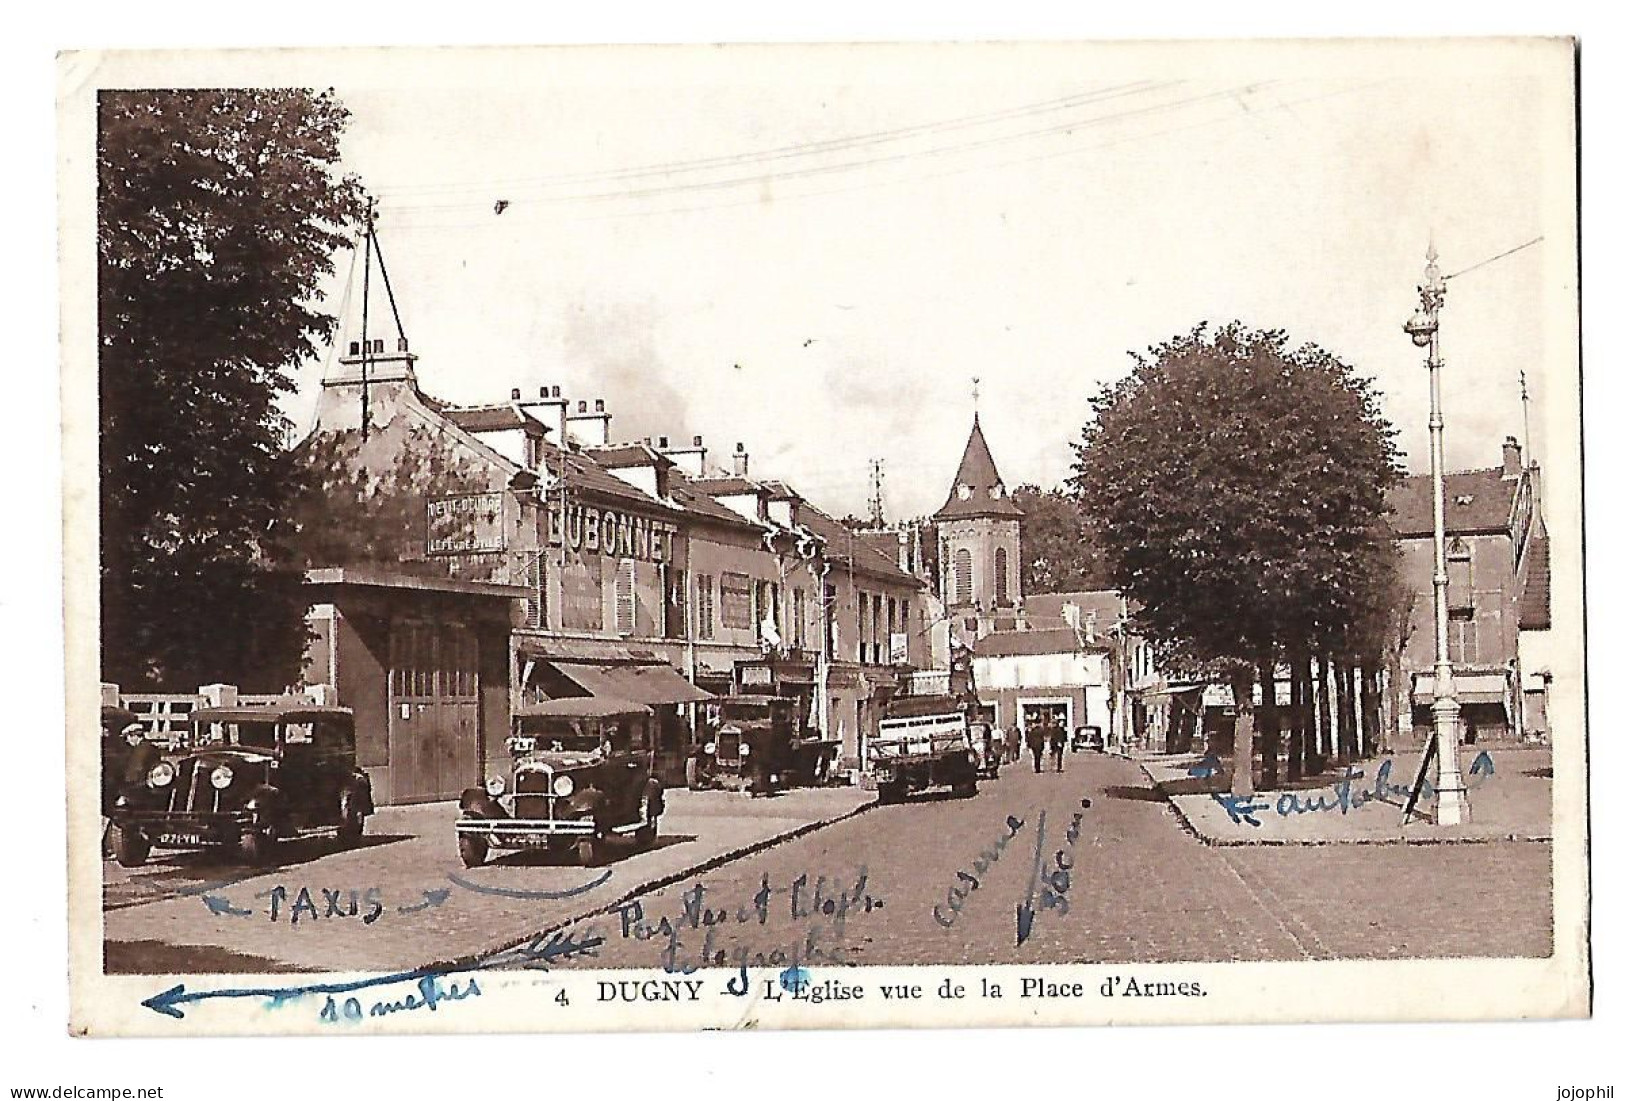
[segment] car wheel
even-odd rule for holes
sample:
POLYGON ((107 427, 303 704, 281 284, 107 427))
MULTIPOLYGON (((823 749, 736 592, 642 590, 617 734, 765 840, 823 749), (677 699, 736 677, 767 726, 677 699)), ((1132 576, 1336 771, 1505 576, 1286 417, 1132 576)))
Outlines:
POLYGON ((474 868, 483 865, 488 855, 489 845, 485 837, 467 833, 458 833, 457 838, 458 852, 463 865, 468 868, 474 868))
POLYGON ((277 841, 274 833, 267 827, 251 826, 244 830, 240 838, 239 847, 245 862, 254 865, 264 865, 271 862, 277 847, 277 841))
POLYGON ((973 797, 977 793, 978 787, 975 777, 953 786, 953 793, 956 797, 965 798, 973 797))
POLYGON ((145 862, 150 852, 151 845, 149 839, 140 831, 131 827, 114 824, 109 829, 109 846, 115 860, 123 867, 139 867, 145 862))
POLYGON ((605 844, 604 839, 596 836, 588 836, 580 839, 576 844, 576 854, 578 863, 584 867, 590 867, 598 865, 605 856, 605 844))
POLYGON ((341 839, 352 842, 362 838, 365 827, 365 816, 362 812, 357 794, 353 790, 344 792, 340 799, 338 835, 341 839))
POLYGON ((877 788, 878 801, 883 804, 894 804, 902 801, 905 793, 904 785, 896 782, 880 783, 877 788))

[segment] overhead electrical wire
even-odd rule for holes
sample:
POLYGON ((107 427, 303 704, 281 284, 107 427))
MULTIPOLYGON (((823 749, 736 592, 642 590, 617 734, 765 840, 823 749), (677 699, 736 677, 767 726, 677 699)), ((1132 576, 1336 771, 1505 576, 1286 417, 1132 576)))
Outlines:
POLYGON ((494 186, 517 191, 529 186, 549 187, 559 184, 641 178, 646 176, 669 175, 751 163, 764 163, 887 142, 1053 112, 1126 95, 1146 93, 1176 86, 1178 81, 1139 81, 993 112, 835 138, 798 143, 760 150, 676 161, 654 163, 610 170, 451 183, 407 185, 386 190, 384 195, 431 194, 437 192, 479 191, 482 195, 494 186))

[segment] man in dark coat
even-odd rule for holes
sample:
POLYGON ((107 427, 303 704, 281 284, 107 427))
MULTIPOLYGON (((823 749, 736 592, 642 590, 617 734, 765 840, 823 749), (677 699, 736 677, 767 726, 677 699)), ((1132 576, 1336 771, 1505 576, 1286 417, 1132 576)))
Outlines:
POLYGON ((1062 724, 1051 722, 1048 731, 1048 740, 1054 766, 1057 772, 1064 771, 1063 759, 1066 746, 1066 728, 1062 724))
POLYGON ((1034 773, 1042 773, 1042 762, 1045 740, 1045 730, 1043 722, 1036 722, 1027 726, 1025 732, 1025 739, 1032 756, 1034 773))

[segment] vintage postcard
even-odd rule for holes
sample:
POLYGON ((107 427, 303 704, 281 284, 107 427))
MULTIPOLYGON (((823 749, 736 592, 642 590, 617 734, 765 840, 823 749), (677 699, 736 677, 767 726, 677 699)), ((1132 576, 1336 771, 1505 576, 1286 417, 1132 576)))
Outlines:
POLYGON ((1574 42, 1557 38, 1078 44, 509 48, 63 54, 58 70, 67 605, 71 1030, 81 1036, 835 1028, 1560 1018, 1590 1014, 1574 42))

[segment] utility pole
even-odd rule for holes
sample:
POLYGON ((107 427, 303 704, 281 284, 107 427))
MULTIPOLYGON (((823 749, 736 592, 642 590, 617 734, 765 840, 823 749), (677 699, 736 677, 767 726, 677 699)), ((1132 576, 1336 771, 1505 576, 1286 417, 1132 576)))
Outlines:
POLYGON ((367 440, 369 432, 369 366, 371 354, 371 346, 369 332, 370 274, 373 240, 374 199, 369 195, 366 206, 364 228, 365 233, 361 343, 360 427, 362 439, 367 440))
POLYGON ((872 493, 869 501, 870 519, 876 527, 884 526, 884 501, 883 497, 884 459, 871 459, 870 465, 872 493))

